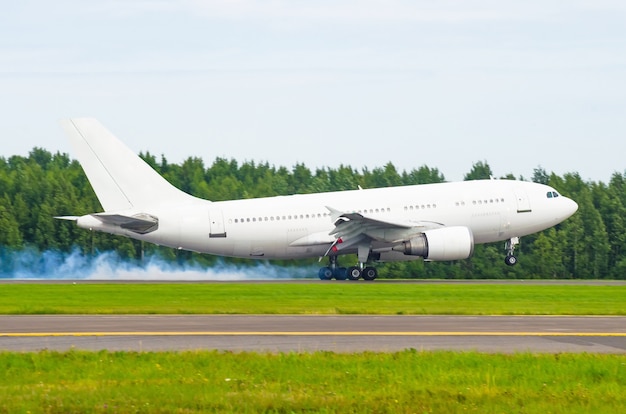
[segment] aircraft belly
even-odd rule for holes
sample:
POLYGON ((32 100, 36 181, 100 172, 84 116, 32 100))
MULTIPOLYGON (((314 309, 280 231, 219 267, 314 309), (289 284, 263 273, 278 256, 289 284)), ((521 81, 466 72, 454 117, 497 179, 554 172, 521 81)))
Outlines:
MULTIPOLYGON (((236 231, 231 231, 227 233, 227 237, 222 239, 225 245, 227 244, 230 250, 228 255, 233 257, 259 259, 274 259, 280 251, 276 248, 283 243, 283 238, 277 238, 276 231, 272 232, 270 227, 263 226, 259 226, 244 233, 236 231)), ((215 246, 219 244, 219 239, 211 239, 215 246)))
MULTIPOLYGON (((512 222, 511 227, 511 232, 514 233, 514 236, 523 236, 544 230, 545 228, 549 227, 548 223, 541 217, 539 217, 539 214, 535 211, 522 214, 518 214, 512 222)), ((554 225, 551 222, 550 225, 554 225)))
POLYGON ((505 232, 506 223, 505 218, 500 211, 494 211, 483 211, 479 213, 474 213, 471 218, 471 228, 475 243, 486 243, 506 239, 505 232))
POLYGON ((233 247, 232 256, 242 258, 246 258, 250 257, 250 253, 251 249, 250 248, 251 244, 249 240, 237 240, 233 245, 233 247))
POLYGON ((279 243, 282 248, 277 251, 277 255, 285 259, 308 258, 317 256, 321 257, 326 253, 331 243, 325 243, 321 235, 328 234, 329 229, 323 226, 314 226, 313 228, 303 227, 295 227, 287 229, 285 234, 286 238, 286 243, 279 243), (298 243, 298 241, 309 240, 310 244, 298 243))

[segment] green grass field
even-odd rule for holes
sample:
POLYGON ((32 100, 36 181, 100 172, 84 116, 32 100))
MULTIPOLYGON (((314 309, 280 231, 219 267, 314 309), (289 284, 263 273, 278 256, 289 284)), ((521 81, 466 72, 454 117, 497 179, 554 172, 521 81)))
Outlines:
POLYGON ((3 284, 0 289, 0 314, 400 314, 503 315, 626 315, 626 285, 530 284, 514 284, 358 283, 343 282, 337 283, 248 283, 118 284, 106 283, 3 284))
POLYGON ((325 352, 309 354, 271 354, 202 352, 162 353, 81 352, 53 353, 49 352, 16 354, 0 353, 0 413, 194 413, 199 412, 234 413, 492 413, 623 413, 626 408, 626 355, 535 355, 531 354, 491 355, 472 353, 407 351, 395 353, 338 354, 325 352))
MULTIPOLYGON (((423 352, 410 350, 394 353, 365 353, 347 354, 328 352, 276 354, 214 352, 57 352, 0 353, 0 413, 378 413, 626 413, 626 355, 564 354, 483 354, 472 352, 423 352)), ((70 283, 0 284, 0 314, 382 314, 547 315, 626 315, 626 285, 526 284, 346 283, 213 283, 153 284, 70 283)))

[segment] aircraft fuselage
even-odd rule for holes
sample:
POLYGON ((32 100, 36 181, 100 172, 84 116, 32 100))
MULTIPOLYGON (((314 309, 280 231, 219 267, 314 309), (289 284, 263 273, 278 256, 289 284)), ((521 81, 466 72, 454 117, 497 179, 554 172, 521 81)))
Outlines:
MULTIPOLYGON (((159 218, 158 230, 142 235, 91 219, 79 220, 79 226, 129 236, 161 245, 204 253, 243 258, 288 259, 323 256, 334 238, 329 234, 334 226, 328 207, 347 212, 356 212, 383 220, 415 222, 417 227, 411 232, 419 233, 419 223, 437 223, 443 226, 465 226, 470 229, 476 244, 501 241, 534 233, 558 224, 575 211, 575 203, 563 196, 547 198, 555 191, 550 187, 533 183, 508 180, 482 180, 472 181, 384 188, 213 202, 193 198, 186 202, 164 203, 149 209, 125 211, 127 215, 146 213, 159 218)), ((398 235, 397 240, 410 236, 410 232, 398 235)))

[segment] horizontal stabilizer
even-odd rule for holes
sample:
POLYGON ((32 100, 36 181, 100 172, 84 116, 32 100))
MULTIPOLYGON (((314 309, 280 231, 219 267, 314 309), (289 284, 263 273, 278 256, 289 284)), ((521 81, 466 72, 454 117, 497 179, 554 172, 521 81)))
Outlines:
POLYGON ((77 221, 79 217, 80 216, 55 216, 54 218, 56 219, 72 221, 77 221))
POLYGON ((127 229, 140 234, 150 233, 158 228, 158 218, 147 214, 142 213, 131 216, 122 215, 120 214, 99 213, 90 215, 105 224, 120 226, 122 228, 127 229))

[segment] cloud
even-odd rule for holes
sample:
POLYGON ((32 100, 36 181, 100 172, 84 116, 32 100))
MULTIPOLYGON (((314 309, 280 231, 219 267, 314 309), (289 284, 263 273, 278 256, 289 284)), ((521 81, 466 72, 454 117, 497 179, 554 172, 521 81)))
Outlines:
POLYGON ((106 19, 144 18, 150 15, 172 15, 176 14, 219 20, 265 21, 272 24, 271 20, 306 22, 355 23, 431 22, 436 23, 451 23, 528 20, 536 21, 558 19, 573 13, 599 12, 604 13, 622 13, 626 11, 626 3, 613 0, 575 0, 568 2, 531 0, 523 2, 505 2, 493 0, 466 1, 458 0, 319 0, 314 2, 305 0, 103 0, 96 2, 87 2, 76 0, 60 0, 53 2, 37 0, 24 0, 3 8, 4 20, 9 22, 16 19, 40 21, 44 20, 71 19, 76 17, 106 19))
MULTIPOLYGON (((597 1, 583 0, 569 2, 534 0, 522 2, 505 2, 493 0, 472 1, 450 0, 429 1, 423 0, 322 0, 313 2, 304 0, 188 0, 180 2, 174 1, 182 10, 186 9, 214 19, 254 20, 265 19, 294 19, 298 21, 322 21, 352 23, 397 22, 428 22, 451 23, 517 20, 536 20, 555 19, 572 12, 583 13, 590 10, 606 12, 625 12, 626 6, 623 2, 611 0, 601 0, 597 1)), ((146 3, 141 0, 136 3, 146 3)))
POLYGON ((179 13, 216 20, 268 21, 275 20, 304 22, 355 23, 429 22, 454 23, 508 20, 535 20, 562 14, 564 10, 607 10, 624 9, 621 3, 608 0, 596 2, 586 0, 571 2, 564 6, 562 2, 549 2, 534 0, 517 4, 492 0, 473 1, 447 0, 434 1, 418 0, 321 0, 313 2, 304 0, 107 0, 96 2, 80 2, 76 0, 58 0, 53 7, 46 2, 31 2, 27 4, 38 3, 37 7, 27 7, 30 13, 45 15, 49 13, 60 15, 95 15, 104 18, 123 19, 133 17, 144 17, 150 14, 179 13))
POLYGON ((306 1, 298 1, 224 0, 218 1, 196 0, 188 0, 186 5, 207 17, 225 19, 291 19, 311 21, 375 22, 406 21, 445 21, 488 20, 502 18, 506 13, 499 7, 477 7, 474 2, 469 8, 465 2, 449 1, 427 2, 422 1, 382 0, 368 0, 318 1, 314 2, 306 1))

